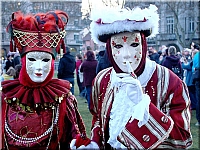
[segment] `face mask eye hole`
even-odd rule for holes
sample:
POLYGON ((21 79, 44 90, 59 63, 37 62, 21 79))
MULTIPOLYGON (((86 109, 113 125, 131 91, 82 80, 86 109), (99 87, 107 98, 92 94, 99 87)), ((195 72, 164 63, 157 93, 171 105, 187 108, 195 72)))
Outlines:
POLYGON ((116 49, 121 49, 119 48, 124 47, 122 45, 118 44, 114 46, 116 49))
POLYGON ((136 47, 140 44, 138 43, 133 43, 129 46, 136 47))
POLYGON ((41 61, 47 62, 51 59, 44 59, 41 61))
POLYGON ((37 61, 33 58, 28 58, 29 61, 37 61))

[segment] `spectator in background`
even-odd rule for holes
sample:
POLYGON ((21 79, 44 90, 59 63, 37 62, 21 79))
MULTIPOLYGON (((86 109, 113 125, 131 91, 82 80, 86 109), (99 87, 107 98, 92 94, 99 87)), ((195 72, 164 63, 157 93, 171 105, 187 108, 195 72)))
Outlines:
POLYGON ((87 51, 92 50, 91 46, 87 46, 86 50, 87 48, 87 51))
POLYGON ((91 46, 87 46, 86 48, 86 52, 84 54, 84 60, 88 59, 87 58, 86 54, 88 50, 89 51, 93 51, 92 50, 91 46))
POLYGON ((105 46, 101 47, 100 46, 100 50, 98 54, 99 58, 98 56, 98 62, 96 70, 96 74, 97 74, 102 70, 106 68, 111 67, 111 64, 108 58, 107 52, 105 46))
POLYGON ((82 64, 80 70, 80 72, 83 72, 83 86, 86 87, 87 95, 88 108, 91 108, 89 107, 90 105, 90 95, 92 91, 92 82, 96 75, 96 71, 97 63, 98 63, 96 59, 95 60, 95 55, 93 51, 90 50, 86 52, 86 58, 87 58, 82 64))
POLYGON ((13 61, 14 65, 14 67, 19 64, 21 64, 21 57, 19 53, 20 52, 16 52, 14 55, 13 61))
POLYGON ((183 72, 180 60, 180 58, 176 56, 176 48, 174 46, 170 46, 168 49, 168 57, 167 55, 165 59, 162 64, 162 65, 166 67, 172 71, 181 79, 183 78, 183 72))
MULTIPOLYGON (((186 77, 188 73, 186 72, 189 71, 193 71, 188 68, 189 67, 184 68, 186 67, 183 68, 183 65, 187 65, 190 64, 191 60, 192 61, 191 50, 187 48, 184 48, 182 51, 182 56, 180 60, 182 62, 183 74, 183 81, 186 82, 186 77)), ((192 62, 191 64, 192 67, 192 62)))
POLYGON ((6 74, 3 75, 4 79, 7 80, 13 80, 15 75, 15 70, 12 66, 7 70, 6 74))
POLYGON ((19 77, 20 72, 22 65, 21 64, 17 64, 15 67, 15 72, 14 79, 20 78, 19 77))
MULTIPOLYGON (((197 103, 196 104, 196 115, 197 123, 194 125, 199 126, 200 126, 200 80, 196 80, 195 82, 193 80, 194 85, 195 83, 196 96, 197 103)), ((200 56, 199 45, 195 44, 194 46, 193 55, 193 60, 192 73, 194 73, 196 69, 197 70, 200 69, 200 56)))
POLYGON ((4 68, 6 72, 7 72, 10 67, 14 67, 13 59, 11 54, 9 53, 8 52, 6 63, 4 68))
POLYGON ((76 67, 76 63, 75 58, 74 56, 70 54, 70 47, 66 47, 66 52, 60 60, 58 68, 58 72, 57 77, 60 79, 68 80, 71 84, 71 88, 70 90, 74 96, 74 72, 76 67))
POLYGON ((193 42, 191 42, 190 45, 191 51, 194 51, 194 47, 195 43, 193 42))
POLYGON ((84 96, 82 95, 81 94, 84 89, 84 87, 82 86, 82 82, 84 81, 80 81, 79 73, 80 71, 80 65, 82 64, 83 60, 82 59, 82 55, 81 54, 77 54, 76 57, 76 75, 77 83, 79 90, 79 96, 84 96))
POLYGON ((191 50, 189 48, 185 48, 183 51, 183 56, 184 54, 183 58, 184 56, 187 62, 193 61, 192 60, 191 50))
POLYGON ((4 81, 3 73, 3 69, 1 67, 0 70, 1 68, 0 73, 0 88, 1 86, 1 82, 4 81))
POLYGON ((149 53, 148 51, 150 60, 155 61, 157 63, 159 63, 159 57, 160 57, 156 49, 152 47, 149 47, 149 53))
POLYGON ((181 52, 177 52, 176 55, 177 57, 181 58, 182 56, 181 52))
POLYGON ((192 69, 193 61, 192 63, 191 59, 187 59, 190 57, 187 55, 190 55, 189 50, 190 50, 191 53, 191 50, 189 49, 185 49, 184 50, 184 55, 180 60, 182 64, 182 67, 184 71, 184 76, 183 80, 186 84, 188 88, 190 98, 191 102, 191 109, 194 110, 196 109, 196 105, 197 101, 196 98, 196 94, 195 87, 192 80, 192 69))
POLYGON ((159 64, 162 65, 162 63, 165 59, 168 54, 168 47, 167 47, 164 45, 162 45, 161 49, 162 53, 159 58, 159 64))
POLYGON ((194 50, 198 50, 199 52, 199 45, 198 44, 194 44, 193 48, 194 46, 194 50))

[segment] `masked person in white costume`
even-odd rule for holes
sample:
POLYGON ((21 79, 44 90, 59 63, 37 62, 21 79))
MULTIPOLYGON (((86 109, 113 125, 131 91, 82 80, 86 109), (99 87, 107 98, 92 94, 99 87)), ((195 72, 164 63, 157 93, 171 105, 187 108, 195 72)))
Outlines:
POLYGON ((118 9, 114 8, 96 9, 91 12, 91 34, 92 38, 97 44, 106 43, 106 47, 107 53, 113 67, 105 69, 98 73, 93 83, 90 110, 93 116, 92 122, 91 139, 91 143, 85 147, 87 148, 112 149, 143 149, 166 148, 189 148, 192 144, 192 139, 190 129, 190 122, 191 118, 190 109, 190 101, 187 86, 172 72, 168 69, 146 58, 147 46, 146 38, 155 36, 158 32, 158 25, 159 17, 157 13, 157 7, 151 4, 148 8, 143 9, 137 8, 131 9, 118 9))

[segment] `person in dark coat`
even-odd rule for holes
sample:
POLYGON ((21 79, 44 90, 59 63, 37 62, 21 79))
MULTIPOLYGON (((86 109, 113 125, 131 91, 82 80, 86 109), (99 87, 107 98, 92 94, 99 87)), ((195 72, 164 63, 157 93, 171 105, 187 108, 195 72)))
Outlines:
POLYGON ((66 47, 66 52, 60 60, 58 68, 58 73, 57 77, 60 79, 68 80, 71 84, 72 86, 70 90, 72 93, 73 95, 74 93, 74 72, 76 67, 76 63, 75 58, 74 56, 70 54, 70 48, 68 47, 66 47))
POLYGON ((7 60, 4 68, 6 71, 7 72, 10 67, 13 67, 14 69, 14 66, 11 54, 8 54, 7 56, 7 60))
POLYGON ((20 52, 16 52, 14 55, 13 62, 14 67, 19 64, 21 64, 21 57, 19 53, 20 52))
POLYGON ((102 70, 106 68, 111 67, 111 64, 108 58, 108 57, 107 53, 105 49, 104 49, 100 51, 99 50, 98 56, 99 54, 98 65, 97 63, 96 74, 97 74, 102 70))
POLYGON ((168 55, 170 56, 166 56, 165 60, 163 61, 162 65, 166 67, 172 71, 181 79, 182 79, 183 73, 182 67, 181 65, 180 58, 178 56, 174 56, 176 55, 176 48, 174 46, 170 46, 168 49, 168 55))
POLYGON ((92 91, 91 92, 92 88, 92 82, 96 75, 96 69, 98 61, 95 59, 95 55, 93 51, 90 50, 86 52, 86 57, 87 57, 85 61, 82 64, 80 70, 80 72, 83 72, 83 86, 86 87, 87 95, 88 109, 90 105, 90 95, 92 91))
POLYGON ((160 55, 158 53, 155 48, 151 47, 149 49, 149 56, 150 60, 155 61, 157 63, 159 63, 159 59, 160 55))

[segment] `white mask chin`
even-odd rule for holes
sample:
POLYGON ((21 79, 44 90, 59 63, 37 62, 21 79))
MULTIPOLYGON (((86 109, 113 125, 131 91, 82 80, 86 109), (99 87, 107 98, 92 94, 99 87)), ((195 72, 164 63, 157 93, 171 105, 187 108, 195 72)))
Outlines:
POLYGON ((133 72, 139 65, 142 58, 142 49, 141 36, 139 32, 133 32, 135 33, 128 32, 124 32, 126 33, 120 33, 112 36, 111 39, 111 43, 112 55, 115 62, 118 66, 123 72, 128 73, 133 72))
POLYGON ((34 52, 30 52, 26 54, 26 71, 30 78, 33 82, 42 82, 46 79, 49 74, 51 70, 52 56, 51 54, 44 52, 40 52, 36 51, 34 52))

